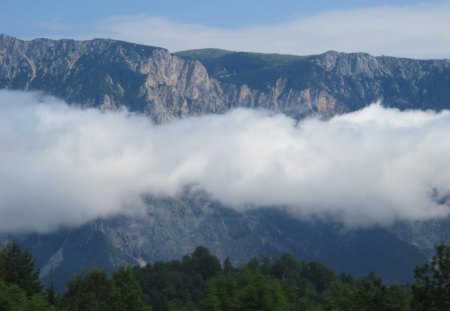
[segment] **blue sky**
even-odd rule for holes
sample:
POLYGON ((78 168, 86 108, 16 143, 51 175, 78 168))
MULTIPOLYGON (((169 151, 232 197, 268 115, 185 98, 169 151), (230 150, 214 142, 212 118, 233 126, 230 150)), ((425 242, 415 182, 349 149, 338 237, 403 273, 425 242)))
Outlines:
POLYGON ((95 37, 106 37, 165 47, 172 51, 196 48, 213 47, 237 50, 299 54, 320 53, 330 49, 347 52, 363 51, 377 55, 381 54, 422 58, 450 58, 450 37, 446 33, 450 26, 450 1, 417 1, 413 0, 381 1, 370 0, 366 1, 347 0, 343 1, 245 0, 218 1, 214 0, 135 0, 131 1, 107 0, 81 0, 75 1, 53 0, 28 1, 22 0, 1 0, 0 5, 0 32, 27 40, 38 37, 88 39, 95 37))
POLYGON ((93 24, 106 17, 124 15, 147 14, 151 16, 164 17, 180 22, 193 22, 211 26, 225 27, 230 28, 285 21, 298 16, 333 10, 343 10, 355 8, 374 7, 384 5, 407 5, 424 2, 414 0, 376 1, 372 0, 360 1, 355 0, 333 1, 257 0, 142 0, 125 1, 121 0, 81 0, 75 1, 53 0, 1 0, 0 25, 6 32, 18 36, 38 36, 47 29, 35 26, 56 20, 77 26, 83 26, 83 24, 93 24))

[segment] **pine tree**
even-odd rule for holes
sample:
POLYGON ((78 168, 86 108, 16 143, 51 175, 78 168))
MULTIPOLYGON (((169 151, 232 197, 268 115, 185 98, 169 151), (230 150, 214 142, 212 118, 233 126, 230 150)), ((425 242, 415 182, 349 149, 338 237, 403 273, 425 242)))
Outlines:
POLYGON ((39 279, 39 271, 35 267, 34 260, 30 252, 26 250, 22 250, 16 242, 12 242, 5 247, 0 252, 0 278, 6 282, 15 284, 22 288, 26 293, 27 296, 31 296, 42 291, 43 287, 39 279))
POLYGON ((69 311, 111 311, 112 293, 112 285, 105 271, 100 269, 95 269, 84 275, 78 275, 71 279, 66 285, 67 289, 62 297, 62 306, 64 307, 69 311))
POLYGON ((141 290, 131 267, 119 267, 114 273, 112 277, 113 294, 112 303, 112 310, 120 311, 124 310, 143 311, 148 310, 141 300, 141 290))
POLYGON ((430 264, 426 264, 415 269, 415 283, 413 286, 413 301, 412 305, 414 310, 424 310, 431 311, 450 310, 450 246, 440 244, 435 247, 436 253, 433 257, 430 264))

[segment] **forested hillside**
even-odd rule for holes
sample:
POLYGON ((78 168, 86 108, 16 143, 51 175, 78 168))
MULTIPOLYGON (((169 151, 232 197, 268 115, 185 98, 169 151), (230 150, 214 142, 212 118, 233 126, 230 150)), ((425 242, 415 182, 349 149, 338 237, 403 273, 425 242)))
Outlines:
POLYGON ((13 242, 0 250, 0 310, 134 310, 138 311, 151 310, 203 310, 207 311, 258 310, 435 310, 447 310, 450 303, 450 246, 440 245, 436 246, 436 253, 431 263, 415 268, 415 282, 412 286, 406 285, 385 285, 380 277, 375 274, 355 278, 346 274, 337 275, 329 268, 318 262, 300 261, 287 253, 278 258, 256 258, 239 267, 234 267, 228 259, 222 263, 204 247, 198 247, 193 253, 178 260, 149 264, 144 267, 120 267, 111 275, 100 269, 87 271, 73 277, 61 292, 57 293, 52 285, 45 289, 39 280, 31 254, 13 242))

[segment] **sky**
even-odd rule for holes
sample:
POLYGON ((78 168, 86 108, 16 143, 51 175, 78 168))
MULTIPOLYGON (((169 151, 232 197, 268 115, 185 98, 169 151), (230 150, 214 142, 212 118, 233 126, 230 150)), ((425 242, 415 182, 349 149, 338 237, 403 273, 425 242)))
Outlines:
POLYGON ((96 37, 105 37, 168 48, 172 52, 189 49, 204 48, 219 48, 231 50, 303 55, 323 53, 328 50, 336 50, 342 52, 366 52, 376 55, 386 55, 416 58, 450 58, 450 0, 434 1, 399 0, 395 1, 373 0, 364 1, 348 0, 339 1, 249 0, 230 0, 226 1, 210 0, 135 0, 131 1, 115 0, 75 1, 53 0, 27 1, 23 0, 0 0, 0 32, 23 39, 31 39, 39 37, 89 39, 96 37))
POLYGON ((141 195, 147 193, 165 196, 175 195, 186 186, 199 187, 226 205, 239 211, 265 206, 278 207, 298 217, 331 218, 351 227, 391 224, 396 221, 421 220, 448 216, 450 212, 450 168, 447 163, 450 152, 450 112, 412 111, 401 112, 395 109, 387 109, 376 103, 360 111, 344 114, 325 121, 314 118, 297 121, 287 116, 259 110, 237 109, 222 115, 209 115, 178 120, 162 125, 153 125, 146 116, 129 114, 126 110, 115 112, 102 112, 97 109, 81 109, 42 94, 2 90, 0 96, 0 231, 14 232, 33 231, 48 232, 62 226, 75 226, 97 218, 120 214, 139 216, 144 210, 141 195))

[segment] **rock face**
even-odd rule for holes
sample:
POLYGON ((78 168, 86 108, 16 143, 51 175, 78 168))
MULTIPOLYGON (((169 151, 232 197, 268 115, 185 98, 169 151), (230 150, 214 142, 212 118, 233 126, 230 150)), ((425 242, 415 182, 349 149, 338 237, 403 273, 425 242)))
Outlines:
POLYGON ((223 51, 215 54, 208 50, 195 50, 176 53, 186 59, 198 59, 205 65, 210 76, 218 80, 228 90, 225 86, 237 86, 237 88, 230 87, 226 94, 230 94, 237 89, 239 95, 235 103, 240 106, 263 107, 290 113, 300 112, 300 116, 305 114, 318 113, 325 116, 331 116, 337 113, 356 110, 379 99, 386 105, 406 109, 412 108, 421 109, 438 109, 449 108, 450 94, 446 86, 450 85, 450 60, 416 60, 387 57, 376 57, 363 53, 354 53, 348 54, 331 51, 318 55, 303 57, 298 56, 261 54, 223 51))
POLYGON ((225 52, 218 56, 199 51, 193 52, 187 51, 173 55, 164 49, 105 39, 85 41, 37 39, 30 41, 24 41, 0 34, 0 88, 27 90, 38 90, 64 99, 70 103, 109 109, 125 106, 132 110, 146 113, 157 123, 180 117, 213 113, 222 113, 233 107, 266 108, 286 113, 295 117, 317 114, 327 117, 340 113, 361 108, 379 99, 383 99, 385 105, 401 108, 441 109, 447 107, 450 100, 450 78, 450 62, 446 60, 424 61, 371 56, 363 53, 347 54, 330 51, 321 55, 304 57, 233 52, 225 52))
POLYGON ((225 111, 224 103, 218 82, 209 78, 205 68, 196 60, 186 61, 171 55, 165 49, 150 47, 110 40, 96 40, 86 41, 37 39, 30 41, 23 41, 3 35, 0 38, 0 88, 27 90, 38 90, 64 99, 71 103, 108 109, 114 109, 120 106, 127 106, 130 110, 145 112, 157 122, 167 121, 175 117, 182 117, 190 114, 211 113, 225 111))
POLYGON ((445 219, 437 219, 425 221, 404 222, 398 223, 389 227, 389 231, 397 237, 420 250, 427 258, 431 258, 435 252, 434 246, 438 243, 443 243, 450 244, 450 217, 445 219))

